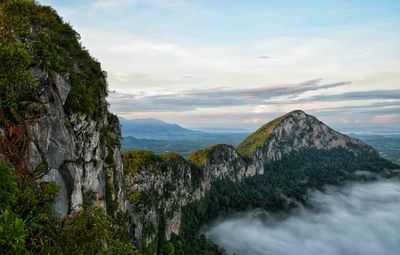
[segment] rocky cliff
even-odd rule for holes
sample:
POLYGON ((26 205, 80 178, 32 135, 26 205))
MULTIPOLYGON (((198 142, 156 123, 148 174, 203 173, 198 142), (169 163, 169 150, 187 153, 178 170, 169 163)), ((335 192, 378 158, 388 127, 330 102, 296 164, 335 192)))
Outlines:
MULTIPOLYGON (((101 112, 98 119, 92 119, 85 113, 72 111, 68 112, 63 109, 71 88, 67 74, 61 74, 57 72, 49 72, 38 67, 32 67, 31 70, 36 80, 40 82, 42 87, 40 91, 38 104, 41 104, 43 110, 40 116, 34 121, 27 124, 31 140, 29 154, 30 165, 33 170, 43 163, 48 167, 48 172, 39 180, 47 182, 53 181, 60 186, 60 192, 55 205, 56 211, 62 216, 81 209, 85 202, 92 203, 100 207, 107 208, 107 195, 110 203, 116 203, 118 208, 124 209, 122 182, 122 162, 119 147, 120 135, 118 119, 106 111, 105 94, 100 95, 99 108, 101 112)), ((101 82, 102 86, 106 87, 106 81, 102 77, 101 82)))
POLYGON ((42 6, 32 1, 3 1, 0 7, 1 68, 0 79, 1 88, 0 93, 0 159, 6 159, 16 166, 16 170, 19 175, 30 176, 38 182, 56 182, 61 189, 54 208, 60 216, 65 216, 71 212, 79 210, 86 204, 93 204, 111 211, 124 208, 122 162, 120 154, 120 129, 117 117, 108 112, 106 99, 107 91, 106 74, 102 71, 100 66, 79 43, 79 35, 49 7, 42 6))
MULTIPOLYGON (((241 185, 253 179, 253 185, 258 186, 271 193, 276 192, 266 187, 261 187, 260 179, 267 182, 275 178, 282 182, 279 188, 283 190, 287 182, 284 176, 286 170, 276 170, 276 164, 292 163, 287 169, 299 169, 298 173, 292 172, 292 180, 296 179, 295 175, 303 175, 299 181, 304 183, 305 177, 315 175, 315 179, 321 180, 322 175, 329 176, 329 180, 317 184, 325 184, 340 178, 346 178, 351 179, 356 170, 365 170, 379 172, 386 168, 390 169, 398 167, 379 157, 378 153, 371 147, 358 140, 349 137, 334 131, 314 117, 307 114, 302 111, 294 111, 268 123, 247 138, 236 148, 229 145, 218 145, 195 152, 187 160, 177 155, 163 155, 157 156, 148 152, 131 152, 125 154, 126 180, 125 186, 128 191, 129 208, 132 218, 132 231, 136 240, 140 240, 138 244, 151 248, 147 252, 156 252, 160 244, 171 239, 171 235, 180 235, 183 227, 187 222, 187 216, 181 215, 183 210, 194 203, 212 198, 208 205, 202 205, 195 210, 216 209, 215 203, 220 204, 225 203, 211 197, 217 196, 222 183, 230 183, 228 189, 234 186, 242 186, 241 195, 250 187, 241 185), (332 172, 326 175, 324 165, 328 161, 332 172), (274 171, 281 171, 282 176, 275 177, 274 171), (298 155, 304 158, 308 162, 301 162, 298 155), (344 163, 336 166, 335 161, 344 163), (313 166, 322 166, 318 170, 313 166), (308 169, 308 173, 302 170, 308 169)), ((229 194, 223 199, 230 200, 238 194, 229 194)), ((214 214, 206 217, 216 218, 218 213, 214 214)), ((234 203, 229 202, 225 209, 234 203)), ((256 194, 260 194, 267 191, 261 191, 256 194)), ((200 221, 195 224, 205 223, 200 221)), ((250 192, 250 196, 256 196, 250 192)), ((294 182, 294 186, 299 185, 294 182)), ((249 201, 253 199, 248 197, 249 201)))
MULTIPOLYGON (((100 207, 120 221, 117 228, 127 226, 133 247, 149 254, 160 252, 168 242, 173 243, 187 254, 195 254, 196 242, 200 227, 222 214, 258 207, 276 211, 291 205, 291 199, 300 200, 307 189, 354 178, 358 170, 387 174, 397 166, 381 158, 374 149, 358 140, 346 136, 331 129, 315 118, 301 111, 291 112, 264 125, 236 148, 229 145, 218 145, 195 152, 187 159, 175 154, 156 155, 145 151, 135 151, 124 153, 122 162, 120 150, 120 129, 117 117, 108 112, 106 75, 101 67, 79 43, 79 35, 50 8, 28 1, 5 1, 0 6, 0 59, 2 63, 0 77, 0 160, 12 164, 20 183, 24 183, 24 178, 29 179, 28 186, 39 187, 44 183, 55 182, 60 189, 54 207, 59 217, 67 216, 84 208, 100 207), (125 212, 121 221, 117 212, 125 212)), ((207 243, 200 239, 201 251, 207 243)), ((108 246, 100 242, 99 247, 108 246)))
POLYGON ((356 139, 347 136, 333 130, 313 116, 307 114, 300 110, 296 110, 282 116, 266 124, 259 129, 247 138, 238 146, 238 150, 241 154, 251 158, 257 173, 263 174, 265 165, 270 162, 280 160, 284 156, 296 151, 309 149, 328 150, 340 148, 352 153, 356 156, 367 155, 374 158, 380 157, 378 152, 370 146, 356 139))

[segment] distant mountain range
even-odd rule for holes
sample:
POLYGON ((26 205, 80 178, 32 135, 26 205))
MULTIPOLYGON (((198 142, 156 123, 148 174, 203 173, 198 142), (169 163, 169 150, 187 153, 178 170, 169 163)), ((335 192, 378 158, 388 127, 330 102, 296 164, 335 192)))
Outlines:
POLYGON ((141 139, 171 140, 186 140, 191 138, 195 139, 206 136, 207 133, 199 131, 190 130, 182 127, 176 124, 169 123, 159 120, 151 118, 141 119, 136 119, 128 120, 120 117, 120 122, 122 126, 122 136, 126 137, 130 136, 141 139))
POLYGON ((178 125, 151 118, 145 119, 138 119, 128 120, 120 117, 120 122, 122 126, 122 149, 123 151, 144 149, 158 153, 176 152, 184 156, 187 156, 193 152, 202 148, 210 146, 214 144, 224 144, 237 145, 249 134, 244 130, 234 129, 213 129, 201 131, 196 131, 184 128, 178 125))

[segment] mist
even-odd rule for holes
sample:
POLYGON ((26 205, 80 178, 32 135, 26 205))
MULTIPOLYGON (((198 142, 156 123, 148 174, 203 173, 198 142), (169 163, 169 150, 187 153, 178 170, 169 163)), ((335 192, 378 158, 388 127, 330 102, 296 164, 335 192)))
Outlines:
POLYGON ((328 255, 349 254, 354 255, 379 254, 392 255, 399 254, 400 250, 400 181, 380 181, 372 183, 351 183, 343 187, 328 187, 322 191, 313 191, 308 194, 313 209, 300 207, 286 217, 278 217, 259 210, 237 215, 231 218, 217 221, 205 230, 205 235, 226 250, 228 254, 253 255, 265 254, 305 255, 321 254, 328 255))

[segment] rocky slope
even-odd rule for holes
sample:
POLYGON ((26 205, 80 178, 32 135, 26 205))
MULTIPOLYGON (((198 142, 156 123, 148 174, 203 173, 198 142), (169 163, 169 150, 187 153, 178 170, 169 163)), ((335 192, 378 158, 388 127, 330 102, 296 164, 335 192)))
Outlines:
POLYGON ((120 154, 120 129, 117 117, 108 112, 106 99, 107 91, 106 76, 100 66, 79 43, 79 35, 49 7, 42 6, 33 1, 3 1, 0 7, 1 15, 0 21, 1 57, 2 66, 0 76, 0 159, 5 159, 14 165, 18 174, 32 177, 38 182, 56 182, 61 189, 54 208, 61 217, 75 211, 80 210, 85 203, 92 204, 114 211, 118 208, 124 210, 122 162, 120 154))
POLYGON ((368 145, 356 139, 347 136, 333 130, 313 116, 307 114, 300 110, 296 110, 282 116, 266 124, 242 142, 238 147, 239 152, 243 155, 251 157, 257 172, 261 174, 264 172, 264 166, 270 162, 280 160, 283 155, 296 151, 307 149, 330 150, 336 148, 341 148, 353 153, 357 156, 359 154, 368 155, 372 157, 379 157, 378 152, 368 145))
MULTIPOLYGON (((380 158, 377 152, 371 147, 358 140, 346 136, 331 129, 314 117, 307 114, 302 111, 294 111, 268 123, 246 139, 237 149, 228 145, 217 145, 194 153, 186 160, 178 156, 165 155, 157 156, 153 154, 145 160, 137 160, 144 158, 143 152, 133 152, 125 154, 125 164, 127 175, 125 184, 129 194, 141 194, 129 198, 129 210, 133 220, 132 229, 136 240, 140 240, 138 246, 143 245, 149 248, 148 252, 153 253, 159 248, 160 243, 170 240, 172 234, 179 235, 182 228, 182 209, 188 205, 204 199, 213 187, 222 181, 229 181, 230 185, 236 185, 250 178, 259 179, 266 175, 266 171, 271 174, 269 167, 289 156, 295 158, 297 152, 306 153, 315 149, 323 156, 313 155, 316 164, 328 161, 348 161, 347 157, 351 158, 355 163, 351 165, 344 165, 343 170, 346 174, 339 173, 349 179, 346 173, 350 174, 356 170, 363 170, 379 171, 385 168, 395 168, 396 166, 380 158), (243 150, 252 147, 253 151, 243 150), (131 166, 134 161, 135 167, 131 166), (253 140, 257 145, 252 144, 253 140), (339 150, 340 154, 335 150, 339 150)), ((297 168, 307 168, 304 162, 295 162, 297 168)))
MULTIPOLYGON (((71 87, 68 80, 68 75, 55 72, 49 72, 34 66, 31 71, 43 87, 39 96, 40 100, 38 103, 43 105, 44 110, 39 118, 33 122, 26 125, 32 140, 29 152, 32 170, 43 164, 48 165, 48 172, 40 181, 55 181, 60 187, 60 194, 56 202, 55 209, 62 216, 82 208, 84 200, 93 200, 95 205, 106 208, 106 199, 108 191, 112 193, 110 202, 115 201, 120 209, 124 208, 122 181, 122 162, 119 149, 120 132, 117 118, 105 111, 101 113, 102 117, 97 119, 90 119, 87 114, 78 112, 65 112, 64 106, 69 94, 71 87)), ((99 109, 106 108, 105 93, 101 98, 99 109)), ((106 82, 103 78, 102 82, 104 87, 106 82)))
MULTIPOLYGON (((236 148, 228 145, 217 145, 194 153, 187 159, 175 154, 155 155, 151 152, 141 151, 125 153, 123 164, 120 151, 120 129, 117 117, 108 112, 106 99, 107 91, 106 75, 99 65, 79 43, 79 35, 50 8, 41 6, 32 1, 7 1, 0 8, 0 27, 1 49, 1 61, 6 68, 0 66, 0 160, 12 164, 19 178, 30 178, 36 187, 45 182, 55 182, 61 188, 54 207, 59 216, 63 217, 92 206, 102 207, 116 219, 121 213, 125 216, 121 225, 128 227, 133 246, 149 254, 160 252, 168 241, 175 243, 182 235, 184 243, 191 244, 201 225, 217 217, 220 213, 256 207, 263 207, 276 210, 281 208, 283 196, 295 195, 306 189, 352 177, 356 170, 364 170, 385 173, 397 166, 381 158, 374 149, 358 140, 343 135, 331 129, 315 118, 300 111, 291 112, 263 126, 236 148)), ((189 247, 186 253, 192 253, 189 247)))

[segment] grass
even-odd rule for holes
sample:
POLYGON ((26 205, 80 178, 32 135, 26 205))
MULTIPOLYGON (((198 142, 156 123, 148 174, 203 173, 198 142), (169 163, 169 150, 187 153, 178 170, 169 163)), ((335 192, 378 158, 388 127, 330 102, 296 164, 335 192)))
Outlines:
POLYGON ((208 155, 209 155, 217 149, 225 145, 221 144, 217 144, 210 147, 193 152, 188 158, 188 160, 197 166, 201 168, 203 168, 206 162, 208 155))
POLYGON ((135 151, 129 151, 123 154, 125 175, 133 175, 138 172, 141 171, 142 167, 152 164, 156 162, 160 162, 163 160, 158 156, 150 151, 141 150, 137 150, 135 151))
POLYGON ((237 146, 238 152, 243 156, 250 157, 254 152, 257 148, 263 146, 274 130, 275 128, 281 121, 290 116, 294 113, 299 112, 299 110, 295 110, 273 120, 264 125, 257 130, 249 136, 241 143, 237 146))

